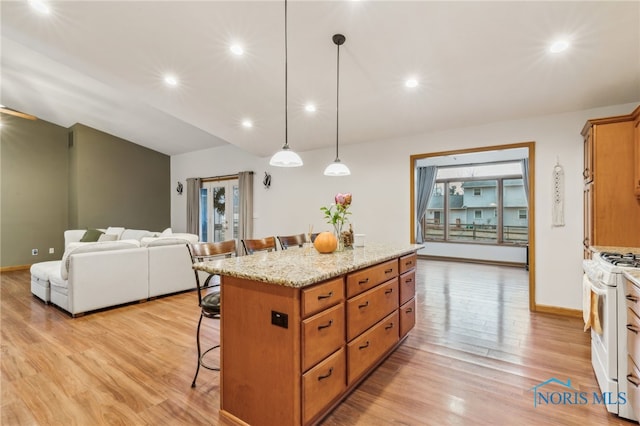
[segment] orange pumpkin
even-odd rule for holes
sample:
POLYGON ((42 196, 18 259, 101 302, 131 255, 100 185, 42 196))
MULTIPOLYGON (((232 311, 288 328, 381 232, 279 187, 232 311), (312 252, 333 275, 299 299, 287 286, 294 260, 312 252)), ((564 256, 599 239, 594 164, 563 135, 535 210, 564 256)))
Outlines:
POLYGON ((314 246, 318 252, 323 253, 331 253, 335 251, 337 247, 338 242, 336 236, 331 232, 320 232, 316 237, 314 242, 314 246))

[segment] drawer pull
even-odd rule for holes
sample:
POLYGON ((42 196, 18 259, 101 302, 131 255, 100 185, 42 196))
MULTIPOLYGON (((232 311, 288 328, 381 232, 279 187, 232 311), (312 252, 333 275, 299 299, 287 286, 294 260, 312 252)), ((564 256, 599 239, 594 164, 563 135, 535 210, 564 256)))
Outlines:
POLYGON ((405 282, 407 284, 413 282, 413 279, 409 278, 410 279, 406 279, 405 282))
POLYGON ((320 381, 324 379, 328 378, 332 375, 333 369, 333 367, 331 367, 326 375, 322 375, 318 377, 318 381, 320 381))
POLYGON ((332 325, 333 321, 332 319, 325 325, 320 325, 318 326, 318 330, 319 330, 330 327, 332 325))
POLYGON ((390 323, 386 326, 385 327, 386 330, 392 329, 394 327, 394 323, 392 322, 390 323))
POLYGON ((631 295, 633 294, 629 294, 625 296, 626 300, 633 302, 633 303, 637 303, 639 299, 638 298, 638 297, 631 295))
POLYGON ((327 299, 332 297, 333 295, 333 291, 330 291, 328 294, 324 295, 320 295, 316 298, 319 300, 327 299))
POLYGON ((408 314, 413 312, 413 308, 409 308, 407 309, 406 309, 405 313, 406 313, 408 314))
POLYGON ((369 278, 366 278, 363 280, 358 281, 359 286, 360 285, 365 284, 369 282, 369 278))
POLYGON ((633 374, 629 374, 625 377, 627 377, 627 381, 632 384, 637 388, 638 387, 640 387, 640 382, 633 374))
POLYGON ((393 293, 393 288, 392 288, 385 290, 385 294, 389 294, 393 293))
POLYGON ((359 346, 360 351, 361 350, 366 348, 369 347, 370 343, 369 341, 365 341, 367 342, 363 345, 359 346))
POLYGON ((368 299, 365 303, 358 306, 359 309, 365 308, 369 306, 369 302, 368 299))
POLYGON ((637 327, 632 324, 626 324, 626 328, 630 331, 636 334, 640 331, 637 327))
POLYGON ((405 267, 408 267, 413 265, 413 261, 409 261, 405 262, 405 267))
POLYGON ((395 270, 392 268, 388 268, 390 269, 387 269, 383 272, 386 274, 391 273, 395 270))

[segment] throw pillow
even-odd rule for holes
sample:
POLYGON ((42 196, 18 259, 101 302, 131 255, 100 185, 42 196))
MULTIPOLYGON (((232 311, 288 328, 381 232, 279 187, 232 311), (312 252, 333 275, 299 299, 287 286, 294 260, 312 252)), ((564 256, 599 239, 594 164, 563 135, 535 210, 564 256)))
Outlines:
POLYGON ((80 242, 97 242, 99 238, 103 233, 103 232, 96 229, 88 229, 80 240, 80 242))
POLYGON ((160 235, 161 236, 163 237, 172 235, 172 229, 170 228, 166 228, 165 231, 164 229, 160 235))
POLYGON ((98 239, 98 242, 111 241, 117 241, 119 235, 103 233, 105 234, 100 235, 98 239))

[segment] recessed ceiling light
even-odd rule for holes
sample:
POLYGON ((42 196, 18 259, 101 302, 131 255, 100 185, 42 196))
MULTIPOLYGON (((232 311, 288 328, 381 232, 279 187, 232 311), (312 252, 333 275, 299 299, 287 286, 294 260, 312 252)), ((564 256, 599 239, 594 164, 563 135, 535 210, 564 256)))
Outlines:
POLYGON ((566 40, 562 39, 563 40, 558 40, 552 43, 550 47, 549 46, 549 51, 552 53, 558 53, 568 49, 570 43, 566 40))
POLYGON ((242 121, 242 126, 245 128, 252 128, 253 126, 252 120, 246 119, 242 121))
POLYGON ((51 10, 50 6, 45 2, 41 0, 29 0, 29 3, 31 7, 41 13, 46 14, 50 14, 51 10))
POLYGON ((308 112, 316 112, 316 106, 313 104, 309 103, 305 105, 305 110, 308 112))
POLYGON ((405 86, 409 88, 414 88, 418 86, 418 82, 417 79, 413 78, 410 78, 405 81, 405 86))
POLYGON ((171 75, 166 75, 164 78, 165 83, 168 85, 173 86, 177 86, 178 82, 177 78, 175 76, 171 75))
POLYGON ((238 56, 239 56, 243 55, 244 51, 244 49, 242 45, 238 44, 232 44, 229 49, 232 53, 238 56))

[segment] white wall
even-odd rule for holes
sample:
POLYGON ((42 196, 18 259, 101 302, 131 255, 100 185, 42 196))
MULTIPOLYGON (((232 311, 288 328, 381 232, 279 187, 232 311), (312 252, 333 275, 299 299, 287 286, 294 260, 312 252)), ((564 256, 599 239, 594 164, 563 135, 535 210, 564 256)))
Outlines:
MULTIPOLYGON (((259 236, 305 232, 312 224, 315 231, 330 230, 319 209, 322 205, 330 205, 336 192, 353 192, 352 221, 355 232, 367 234, 367 240, 407 244, 410 240, 410 175, 413 171, 409 155, 535 141, 536 304, 581 310, 582 240, 582 180, 583 144, 580 132, 587 119, 631 113, 638 104, 627 104, 564 114, 489 124, 470 128, 462 128, 364 144, 342 146, 340 158, 351 168, 352 176, 339 178, 323 176, 324 167, 334 159, 333 148, 300 153, 305 164, 302 168, 282 169, 268 166, 269 158, 259 158, 233 147, 226 147, 173 156, 171 161, 173 186, 189 177, 203 177, 230 174, 249 169, 255 171, 254 196, 254 235, 259 236), (552 172, 557 160, 565 169, 565 227, 551 227, 551 210, 552 172), (261 183, 265 170, 272 174, 272 187, 266 190, 261 183)), ((179 196, 172 190, 172 228, 184 232, 186 221, 185 195, 179 196)), ((295 150, 295 137, 289 143, 295 150)))

